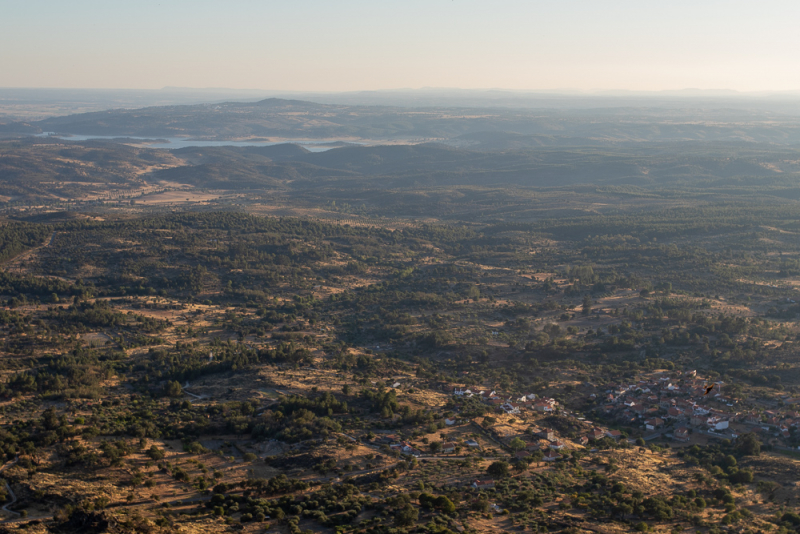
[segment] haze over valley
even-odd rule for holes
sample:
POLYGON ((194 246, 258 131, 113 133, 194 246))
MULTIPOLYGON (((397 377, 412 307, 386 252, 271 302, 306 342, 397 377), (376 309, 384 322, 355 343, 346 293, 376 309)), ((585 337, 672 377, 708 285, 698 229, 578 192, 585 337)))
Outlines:
POLYGON ((373 534, 586 533, 789 534, 800 529, 800 100, 798 4, 782 0, 654 4, 624 0, 381 2, 217 2, 210 0, 122 3, 40 1, 2 5, 0 53, 0 534, 165 534, 170 533, 373 534))

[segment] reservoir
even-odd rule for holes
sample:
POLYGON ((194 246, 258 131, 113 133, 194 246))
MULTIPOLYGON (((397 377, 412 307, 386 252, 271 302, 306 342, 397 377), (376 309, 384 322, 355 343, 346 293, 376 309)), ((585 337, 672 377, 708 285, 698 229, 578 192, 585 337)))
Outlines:
POLYGON ((303 147, 312 152, 321 152, 349 144, 360 144, 349 142, 342 142, 330 139, 322 140, 284 140, 279 142, 259 140, 229 141, 230 140, 217 141, 201 140, 182 137, 160 138, 149 138, 129 136, 101 136, 68 134, 64 135, 56 135, 52 132, 45 132, 34 137, 49 137, 72 141, 102 140, 119 142, 125 144, 143 144, 150 148, 165 149, 172 150, 190 147, 215 147, 230 146, 239 147, 262 146, 270 146, 289 143, 296 144, 303 147))

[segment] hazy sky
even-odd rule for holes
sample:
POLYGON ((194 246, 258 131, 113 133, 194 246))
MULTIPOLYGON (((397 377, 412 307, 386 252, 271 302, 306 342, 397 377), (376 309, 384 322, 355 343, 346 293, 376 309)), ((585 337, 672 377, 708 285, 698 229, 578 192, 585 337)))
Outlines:
POLYGON ((0 87, 160 88, 166 86, 318 91, 434 87, 533 89, 617 89, 650 90, 673 89, 800 90, 800 0, 544 0, 286 0, 282 1, 128 0, 0 0, 0 87))

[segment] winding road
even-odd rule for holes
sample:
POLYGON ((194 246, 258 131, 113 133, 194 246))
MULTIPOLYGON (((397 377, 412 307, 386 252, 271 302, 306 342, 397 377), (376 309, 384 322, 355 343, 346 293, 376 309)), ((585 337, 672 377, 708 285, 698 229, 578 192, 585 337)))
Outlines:
MULTIPOLYGON (((16 496, 7 481, 4 480, 5 486, 7 491, 11 498, 11 501, 2 506, 0 509, 1 510, 19 517, 22 515, 20 513, 9 509, 9 507, 17 502, 16 496)), ((7 468, 17 463, 18 457, 12 461, 5 464, 0 468, 0 472, 4 471, 7 468)))

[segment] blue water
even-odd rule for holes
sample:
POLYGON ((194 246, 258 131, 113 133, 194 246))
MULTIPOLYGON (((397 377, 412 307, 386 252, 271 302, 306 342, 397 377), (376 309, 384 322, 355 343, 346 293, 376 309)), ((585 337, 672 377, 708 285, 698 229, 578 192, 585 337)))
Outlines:
POLYGON ((271 146, 280 144, 291 143, 299 145, 312 152, 321 152, 336 148, 335 146, 325 146, 336 140, 288 140, 279 142, 259 141, 210 141, 187 138, 159 138, 157 142, 152 138, 147 138, 131 136, 102 136, 80 135, 55 135, 51 132, 39 133, 35 137, 51 137, 73 141, 100 140, 130 139, 145 142, 148 147, 163 149, 177 149, 191 147, 208 147, 237 146, 241 147, 252 146, 271 146))

